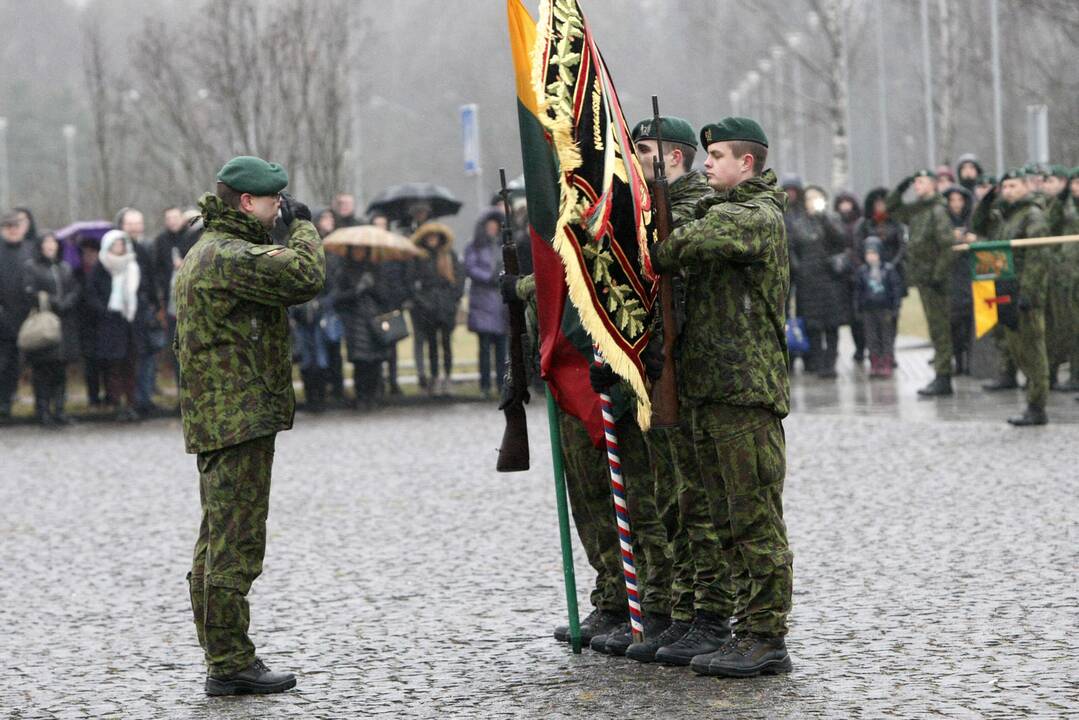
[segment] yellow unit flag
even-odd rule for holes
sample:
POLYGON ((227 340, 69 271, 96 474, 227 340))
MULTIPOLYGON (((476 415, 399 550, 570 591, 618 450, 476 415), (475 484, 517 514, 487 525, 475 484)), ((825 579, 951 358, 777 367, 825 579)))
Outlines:
POLYGON ((994 280, 981 280, 972 282, 972 290, 976 337, 981 338, 993 328, 998 322, 998 299, 994 280))

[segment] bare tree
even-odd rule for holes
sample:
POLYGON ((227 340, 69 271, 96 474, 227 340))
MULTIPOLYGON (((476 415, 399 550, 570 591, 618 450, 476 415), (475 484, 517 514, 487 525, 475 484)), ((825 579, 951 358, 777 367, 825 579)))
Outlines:
POLYGON ((93 127, 94 165, 94 187, 97 191, 98 207, 107 216, 115 210, 114 195, 113 167, 115 162, 113 142, 115 136, 112 125, 113 112, 115 105, 114 90, 116 79, 110 70, 102 26, 96 16, 91 15, 85 21, 83 27, 84 57, 84 70, 89 100, 90 111, 93 127))

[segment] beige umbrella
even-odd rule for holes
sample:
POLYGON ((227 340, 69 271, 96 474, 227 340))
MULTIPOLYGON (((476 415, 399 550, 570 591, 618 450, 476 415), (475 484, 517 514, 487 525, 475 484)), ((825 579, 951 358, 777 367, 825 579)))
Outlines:
POLYGON ((347 255, 350 247, 364 247, 369 249, 369 256, 373 263, 391 260, 404 260, 426 256, 426 251, 412 243, 408 238, 372 225, 363 225, 338 229, 330 233, 323 241, 323 245, 326 250, 341 255, 347 255))

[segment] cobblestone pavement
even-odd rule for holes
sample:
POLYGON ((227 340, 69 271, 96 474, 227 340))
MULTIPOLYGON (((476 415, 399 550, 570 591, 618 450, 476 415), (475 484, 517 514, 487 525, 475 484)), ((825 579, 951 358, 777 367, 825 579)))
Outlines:
MULTIPOLYGON (((901 381, 892 412, 866 412, 849 372, 834 387, 799 379, 797 412, 787 421, 789 468, 785 504, 797 575, 789 645, 796 670, 787 676, 729 682, 591 653, 575 656, 549 636, 565 615, 545 418, 538 403, 530 411, 533 471, 503 476, 493 471, 502 415, 478 403, 388 410, 364 416, 341 413, 298 417, 296 429, 279 437, 265 571, 252 592, 253 637, 270 666, 297 671, 299 687, 282 697, 208 699, 203 695, 201 659, 189 615, 184 577, 199 518, 194 460, 183 454, 178 421, 165 419, 124 428, 88 423, 58 435, 24 427, 0 429, 3 480, 0 484, 0 654, 6 668, 0 688, 0 717, 19 718, 522 717, 958 718, 1079 717, 1079 485, 1075 468, 1076 427, 1065 423, 1020 432, 970 409, 960 394, 947 423, 934 418, 933 402, 908 412, 901 381)), ((582 609, 587 612, 588 570, 579 547, 575 552, 582 609)))

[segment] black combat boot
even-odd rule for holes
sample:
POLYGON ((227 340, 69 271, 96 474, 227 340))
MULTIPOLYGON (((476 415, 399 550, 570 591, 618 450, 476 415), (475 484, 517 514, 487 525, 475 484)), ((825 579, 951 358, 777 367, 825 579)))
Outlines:
POLYGON ((698 674, 729 677, 751 677, 760 674, 773 674, 790 672, 792 665, 785 646, 785 638, 748 634, 727 644, 718 651, 695 657, 691 663, 691 669, 698 674))
POLYGON ((243 670, 221 677, 208 676, 205 683, 205 690, 208 695, 214 696, 248 694, 266 694, 284 692, 294 687, 296 683, 295 675, 288 673, 272 672, 260 659, 256 658, 252 664, 243 670))
POLYGON ((600 634, 594 635, 587 644, 594 651, 607 654, 606 644, 608 639, 612 634, 626 632, 630 632, 630 626, 628 622, 624 622, 600 634))
POLYGON ((1036 426, 1048 424, 1048 419, 1044 407, 1030 404, 1026 409, 1022 415, 1008 418, 1007 422, 1014 426, 1036 426))
POLYGON ((655 660, 660 663, 683 666, 689 665, 693 657, 716 651, 732 637, 729 620, 714 614, 705 612, 698 612, 685 635, 673 643, 660 647, 655 654, 655 660))
MULTIPOLYGON (((595 609, 580 623, 581 641, 583 645, 588 645, 595 635, 606 634, 625 621, 623 614, 595 609)), ((555 639, 561 642, 570 642, 569 629, 568 625, 556 626, 554 633, 555 639)))
MULTIPOLYGON (((611 655, 624 656, 633 642, 631 626, 627 623, 623 627, 611 632, 606 639, 605 653, 611 655)), ((661 636, 672 623, 670 616, 645 613, 642 619, 645 638, 661 636)))
POLYGON ((931 383, 917 391, 920 396, 926 397, 949 396, 953 394, 951 377, 947 375, 937 375, 931 383))
POLYGON ((1001 374, 996 380, 982 385, 983 390, 989 392, 994 392, 1018 389, 1019 387, 1015 373, 1006 373, 1001 374))
POLYGON ((673 644, 682 638, 688 631, 690 627, 690 622, 679 620, 673 620, 662 632, 654 635, 647 633, 644 642, 631 644, 625 651, 625 656, 640 662, 648 663, 654 661, 658 650, 662 647, 673 644))

